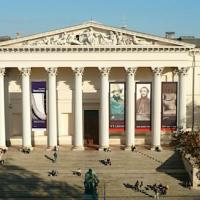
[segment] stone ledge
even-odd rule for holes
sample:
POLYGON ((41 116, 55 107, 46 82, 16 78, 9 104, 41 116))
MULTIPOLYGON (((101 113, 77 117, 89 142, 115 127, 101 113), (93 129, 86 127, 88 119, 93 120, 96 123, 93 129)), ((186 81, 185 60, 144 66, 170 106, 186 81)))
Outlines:
POLYGON ((196 189, 200 190, 200 181, 197 177, 197 174, 200 169, 199 169, 196 167, 191 165, 191 164, 187 158, 186 159, 185 155, 182 154, 182 159, 185 169, 187 172, 189 176, 192 183, 192 187, 195 189, 196 189))

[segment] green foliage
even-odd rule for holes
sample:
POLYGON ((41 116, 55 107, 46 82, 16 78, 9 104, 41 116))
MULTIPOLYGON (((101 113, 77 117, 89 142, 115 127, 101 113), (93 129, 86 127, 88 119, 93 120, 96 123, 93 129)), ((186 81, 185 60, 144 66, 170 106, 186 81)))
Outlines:
POLYGON ((183 131, 182 129, 178 129, 178 131, 173 133, 172 138, 172 144, 176 146, 176 149, 185 155, 190 155, 190 158, 193 158, 194 162, 194 164, 198 166, 200 169, 200 131, 196 132, 183 131))

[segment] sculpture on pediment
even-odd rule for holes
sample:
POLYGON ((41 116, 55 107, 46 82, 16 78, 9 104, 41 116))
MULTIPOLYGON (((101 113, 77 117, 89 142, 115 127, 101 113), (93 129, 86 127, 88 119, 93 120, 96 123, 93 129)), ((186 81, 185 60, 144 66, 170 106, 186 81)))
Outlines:
POLYGON ((109 34, 107 34, 101 33, 100 37, 101 36, 100 44, 103 45, 116 45, 117 43, 117 38, 116 34, 112 31, 110 31, 109 34))
POLYGON ((92 27, 90 27, 90 28, 83 31, 79 36, 79 40, 82 44, 89 45, 98 45, 99 43, 99 35, 96 31, 95 33, 92 27))
POLYGON ((133 39, 133 43, 139 45, 148 45, 153 43, 150 41, 148 41, 144 39, 138 38, 138 37, 134 35, 132 38, 133 39))
POLYGON ((30 41, 26 41, 22 44, 25 45, 36 46, 57 45, 89 45, 93 46, 98 45, 146 45, 155 44, 151 41, 149 41, 144 38, 141 38, 135 35, 130 35, 120 32, 109 31, 107 32, 102 32, 95 30, 91 27, 89 27, 89 28, 75 32, 63 32, 59 34, 56 35, 48 36, 35 40, 30 41))
POLYGON ((116 34, 117 40, 117 44, 120 45, 125 45, 126 43, 123 33, 120 32, 116 34))

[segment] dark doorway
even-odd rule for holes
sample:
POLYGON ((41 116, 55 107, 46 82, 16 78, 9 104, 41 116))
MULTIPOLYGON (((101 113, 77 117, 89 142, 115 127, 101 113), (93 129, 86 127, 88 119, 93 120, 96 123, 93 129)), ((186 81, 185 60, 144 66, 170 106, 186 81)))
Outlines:
POLYGON ((95 146, 99 144, 99 115, 98 110, 84 110, 84 142, 85 146, 95 146))

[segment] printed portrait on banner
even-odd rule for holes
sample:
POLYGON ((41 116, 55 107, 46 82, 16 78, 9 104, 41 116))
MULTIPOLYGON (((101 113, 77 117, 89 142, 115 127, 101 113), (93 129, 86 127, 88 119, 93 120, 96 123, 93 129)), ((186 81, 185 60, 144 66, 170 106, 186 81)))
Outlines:
POLYGON ((46 129, 46 122, 47 118, 46 111, 46 82, 42 81, 38 81, 36 82, 32 82, 32 88, 31 99, 32 117, 32 129, 46 129))
POLYGON ((174 127, 174 129, 177 125, 177 83, 175 82, 163 82, 162 85, 162 117, 161 124, 163 128, 168 127, 174 127))
POLYGON ((136 128, 150 127, 151 117, 151 83, 136 83, 136 104, 135 108, 136 112, 136 128))
POLYGON ((125 84, 123 83, 110 83, 110 92, 109 96, 110 100, 110 121, 109 119, 110 128, 120 129, 124 128, 125 118, 125 84))

